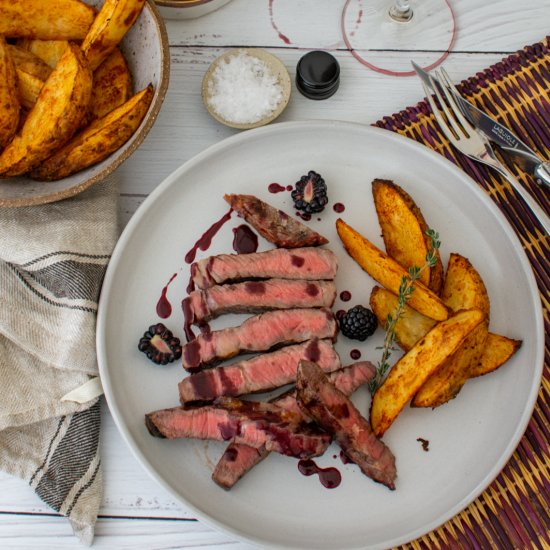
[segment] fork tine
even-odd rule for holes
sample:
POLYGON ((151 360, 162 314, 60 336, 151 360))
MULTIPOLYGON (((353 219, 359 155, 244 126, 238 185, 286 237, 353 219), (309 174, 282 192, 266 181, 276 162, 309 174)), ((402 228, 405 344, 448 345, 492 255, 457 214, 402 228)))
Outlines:
MULTIPOLYGON (((455 98, 455 94, 458 94, 458 92, 454 86, 447 73, 441 68, 441 76, 443 80, 444 85, 442 87, 451 107, 455 113, 460 123, 468 133, 475 131, 474 127, 470 123, 463 115, 461 110, 455 98)), ((438 78, 439 81, 439 75, 438 78)))
POLYGON ((438 83, 440 82, 430 75, 430 80, 435 96, 436 96, 447 119, 448 123, 454 132, 456 139, 460 139, 464 135, 464 131, 459 125, 455 118, 449 109, 439 89, 444 87, 438 83))
POLYGON ((424 89, 425 95, 430 105, 433 114, 441 129, 449 141, 454 144, 456 143, 457 139, 443 118, 432 96, 432 89, 431 91, 423 81, 422 85, 424 89))

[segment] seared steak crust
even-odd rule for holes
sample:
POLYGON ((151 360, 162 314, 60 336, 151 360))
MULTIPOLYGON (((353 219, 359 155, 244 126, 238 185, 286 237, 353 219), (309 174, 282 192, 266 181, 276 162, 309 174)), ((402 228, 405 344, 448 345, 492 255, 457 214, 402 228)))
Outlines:
POLYGON ((261 354, 250 359, 194 373, 182 380, 179 384, 180 400, 182 404, 211 401, 222 396, 237 396, 257 392, 268 391, 296 381, 297 365, 301 359, 310 359, 315 358, 319 365, 327 372, 333 371, 341 367, 340 359, 329 340, 311 340, 304 343, 284 347, 271 353, 261 354))
POLYGON ((182 364, 185 369, 195 371, 205 366, 212 365, 233 357, 240 353, 266 351, 288 344, 298 343, 315 338, 330 338, 335 340, 338 328, 336 321, 331 311, 325 308, 318 309, 306 308, 302 309, 276 310, 251 317, 237 327, 232 327, 200 335, 195 339, 183 346, 182 355, 182 364))
POLYGON ((194 438, 226 441, 231 440, 258 448, 264 446, 268 450, 299 458, 306 458, 323 454, 330 442, 329 435, 303 422, 300 416, 283 410, 272 404, 247 402, 229 398, 220 398, 214 405, 190 409, 178 407, 156 411, 146 415, 145 422, 151 435, 170 439, 183 438, 194 438))
MULTIPOLYGON (((230 489, 253 467, 270 454, 265 447, 259 449, 243 444, 230 443, 218 462, 212 474, 212 479, 223 488, 230 489)), ((329 378, 345 395, 350 395, 359 387, 373 378, 375 374, 375 367, 369 362, 359 362, 329 374, 329 378)), ((298 414, 303 414, 297 402, 295 390, 292 390, 273 400, 273 403, 283 409, 298 414)))
POLYGON ((347 397, 331 383, 325 373, 314 363, 306 361, 301 361, 298 368, 297 383, 297 399, 304 412, 312 417, 324 429, 333 435, 349 458, 358 465, 365 475, 385 485, 391 489, 395 489, 395 480, 396 476, 395 459, 388 447, 373 434, 369 423, 359 412, 348 397, 347 397))
POLYGON ((264 237, 270 242, 281 248, 294 248, 327 244, 329 240, 304 224, 294 219, 284 212, 277 209, 252 195, 227 194, 223 197, 230 205, 232 209, 236 211, 264 237))
POLYGON ((280 248, 258 253, 242 254, 224 254, 203 259, 192 264, 191 269, 192 281, 198 288, 203 289, 218 284, 245 280, 279 278, 285 279, 330 280, 334 279, 337 269, 337 257, 331 250, 311 247, 306 247, 289 250, 280 248))
POLYGON ((270 310, 278 309, 332 307, 336 297, 336 287, 334 281, 313 281, 299 280, 270 279, 263 281, 250 281, 234 284, 216 285, 206 289, 193 291, 182 301, 182 307, 187 324, 201 324, 226 313, 259 313, 270 310))

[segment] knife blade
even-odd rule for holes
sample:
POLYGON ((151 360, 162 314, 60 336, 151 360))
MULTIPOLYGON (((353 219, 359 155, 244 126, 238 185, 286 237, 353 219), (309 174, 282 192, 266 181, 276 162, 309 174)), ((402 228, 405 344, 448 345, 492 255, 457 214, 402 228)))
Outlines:
MULTIPOLYGON (((528 146, 512 133, 509 129, 490 117, 474 105, 461 96, 455 88, 451 86, 451 91, 461 111, 471 124, 491 141, 495 143, 525 171, 533 173, 538 183, 550 186, 550 163, 544 161, 528 146)), ((415 63, 411 61, 414 69, 423 82, 431 89, 432 82, 428 73, 415 63)))

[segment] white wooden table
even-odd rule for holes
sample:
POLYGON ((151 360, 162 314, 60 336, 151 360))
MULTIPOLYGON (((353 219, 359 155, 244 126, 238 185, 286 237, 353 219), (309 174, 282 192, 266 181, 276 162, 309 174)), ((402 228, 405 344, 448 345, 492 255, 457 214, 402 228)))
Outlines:
MULTIPOLYGON (((211 119, 202 105, 200 91, 202 77, 211 61, 227 48, 237 46, 262 47, 279 56, 293 77, 298 59, 309 49, 329 49, 341 64, 341 85, 336 95, 325 101, 308 101, 293 88, 290 104, 279 120, 334 119, 370 123, 423 99, 418 79, 389 77, 369 70, 356 61, 345 48, 340 34, 339 17, 345 0, 274 0, 271 5, 279 27, 293 42, 287 45, 272 27, 268 0, 234 0, 218 11, 195 20, 167 22, 171 51, 170 86, 158 120, 139 150, 119 169, 122 182, 120 204, 121 221, 124 225, 151 191, 178 166, 209 146, 235 133, 211 119)), ((121 439, 107 408, 103 403, 102 445, 104 476, 104 496, 96 529, 95 548, 215 548, 242 549, 250 547, 211 529, 194 518, 193 514, 148 477, 121 439)), ((550 0, 450 0, 457 19, 457 38, 453 51, 444 64, 454 80, 460 80, 496 62, 506 55, 543 38, 550 27, 550 0)), ((20 480, 0 473, 0 548, 80 548, 68 522, 55 514, 20 480)), ((422 64, 426 59, 426 53, 392 51, 385 54, 388 65, 413 57, 422 64)))

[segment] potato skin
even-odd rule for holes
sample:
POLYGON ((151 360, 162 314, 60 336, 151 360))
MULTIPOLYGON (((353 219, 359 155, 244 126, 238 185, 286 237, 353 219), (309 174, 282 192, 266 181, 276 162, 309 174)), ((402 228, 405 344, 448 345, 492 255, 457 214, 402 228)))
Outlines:
POLYGON ((0 156, 0 177, 10 177, 26 173, 50 155, 70 138, 79 127, 84 117, 90 100, 92 83, 92 74, 80 49, 71 43, 57 65, 50 75, 41 90, 36 103, 28 115, 20 132, 6 148, 0 156))
POLYGON ((23 1, 7 0, 0 0, 0 35, 10 38, 24 38, 48 40, 80 40, 84 39, 95 18, 96 10, 91 6, 79 0, 57 0, 50 2, 43 0, 27 0, 23 1))
MULTIPOLYGON (((432 251, 431 240, 425 233, 429 228, 420 209, 409 194, 397 184, 389 180, 375 179, 372 183, 372 192, 377 213, 387 254, 406 269, 415 266, 420 267, 424 265, 427 254, 432 251)), ((440 292, 443 281, 443 268, 438 250, 434 250, 437 261, 434 267, 425 270, 420 281, 436 294, 440 292)))
POLYGON ((124 104, 102 118, 95 121, 79 133, 63 147, 42 163, 31 173, 31 177, 41 180, 55 180, 63 178, 99 162, 123 145, 133 134, 145 116, 153 97, 153 86, 149 86, 134 96, 124 104))
POLYGON ((0 36, 0 150, 8 144, 16 133, 18 127, 20 114, 20 103, 18 97, 17 83, 15 66, 4 38, 0 36))
POLYGON ((140 14, 145 4, 145 0, 105 0, 105 1, 93 23, 82 44, 82 48, 92 70, 95 70, 109 55, 116 47, 122 39, 128 30, 134 23, 140 14))

